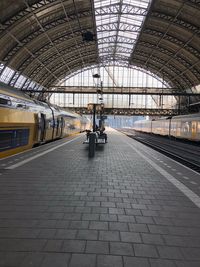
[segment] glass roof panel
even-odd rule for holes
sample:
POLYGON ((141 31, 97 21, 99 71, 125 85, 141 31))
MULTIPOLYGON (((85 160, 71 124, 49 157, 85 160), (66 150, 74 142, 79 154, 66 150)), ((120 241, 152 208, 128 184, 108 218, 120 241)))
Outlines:
POLYGON ((97 36, 99 52, 99 62, 103 63, 105 59, 111 58, 116 62, 122 55, 126 59, 128 63, 138 37, 141 27, 151 3, 151 0, 94 0, 95 14, 97 29, 97 36), (105 43, 104 38, 109 38, 105 43), (112 42, 112 46, 108 45, 112 42), (105 57, 107 52, 107 58, 105 57))

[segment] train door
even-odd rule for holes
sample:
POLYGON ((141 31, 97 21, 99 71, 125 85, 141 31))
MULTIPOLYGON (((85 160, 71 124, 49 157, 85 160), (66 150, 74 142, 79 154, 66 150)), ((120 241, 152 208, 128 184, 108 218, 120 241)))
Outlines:
POLYGON ((40 114, 39 123, 39 141, 41 142, 45 141, 46 133, 46 115, 42 113, 40 114))
POLYGON ((192 121, 192 126, 191 124, 192 128, 191 126, 192 130, 191 128, 192 135, 191 138, 193 139, 191 140, 196 140, 197 128, 197 122, 196 121, 192 121))
POLYGON ((197 120, 197 140, 200 141, 200 121, 197 120))
POLYGON ((59 117, 57 117, 56 124, 56 139, 58 137, 59 131, 59 117))
POLYGON ((63 135, 64 125, 64 121, 63 117, 61 117, 60 124, 60 129, 61 127, 60 133, 60 137, 64 136, 63 135))

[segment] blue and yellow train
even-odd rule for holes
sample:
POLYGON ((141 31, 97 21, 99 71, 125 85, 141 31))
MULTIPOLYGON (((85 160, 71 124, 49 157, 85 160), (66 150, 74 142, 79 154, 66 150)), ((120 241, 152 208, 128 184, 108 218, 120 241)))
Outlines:
POLYGON ((60 108, 54 105, 36 100, 17 90, 13 90, 7 86, 1 85, 0 83, 0 158, 2 158, 18 153, 31 148, 35 145, 47 142, 68 136, 68 135, 84 131, 91 128, 91 123, 89 119, 78 114, 60 108))
POLYGON ((200 113, 195 113, 197 114, 183 115, 177 116, 164 118, 149 120, 144 120, 136 121, 134 124, 133 129, 137 131, 141 131, 142 132, 155 134, 182 139, 191 141, 200 142, 200 113))

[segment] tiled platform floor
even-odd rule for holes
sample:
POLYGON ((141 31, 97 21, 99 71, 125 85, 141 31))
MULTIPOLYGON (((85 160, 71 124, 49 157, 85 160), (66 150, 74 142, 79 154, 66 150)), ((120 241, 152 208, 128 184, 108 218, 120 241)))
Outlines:
MULTIPOLYGON (((0 185, 0 266, 7 267, 132 267, 200 267, 200 209, 176 187, 138 153, 138 151, 148 158, 167 171, 175 178, 187 185, 189 179, 183 178, 189 170, 185 170, 179 164, 173 163, 173 168, 167 167, 171 163, 165 163, 165 157, 127 137, 115 131, 108 131, 108 144, 99 147, 94 158, 90 160, 87 155, 87 145, 83 145, 84 135, 73 141, 27 163, 11 170, 4 170, 5 165, 1 166, 0 185)), ((192 174, 196 180, 194 187, 200 187, 199 175, 192 174)))

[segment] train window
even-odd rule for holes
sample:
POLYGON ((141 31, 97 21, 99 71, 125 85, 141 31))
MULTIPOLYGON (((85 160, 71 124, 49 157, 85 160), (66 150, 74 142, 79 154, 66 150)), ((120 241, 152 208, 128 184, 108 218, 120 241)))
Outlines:
POLYGON ((1 130, 0 133, 0 152, 3 151, 11 149, 18 147, 27 145, 29 140, 29 129, 19 129, 15 130, 1 130))
POLYGON ((12 131, 8 131, 4 130, 5 131, 0 131, 0 152, 8 149, 12 148, 12 131))
POLYGON ((5 105, 10 106, 11 105, 11 101, 9 99, 1 98, 0 96, 0 105, 5 105))

